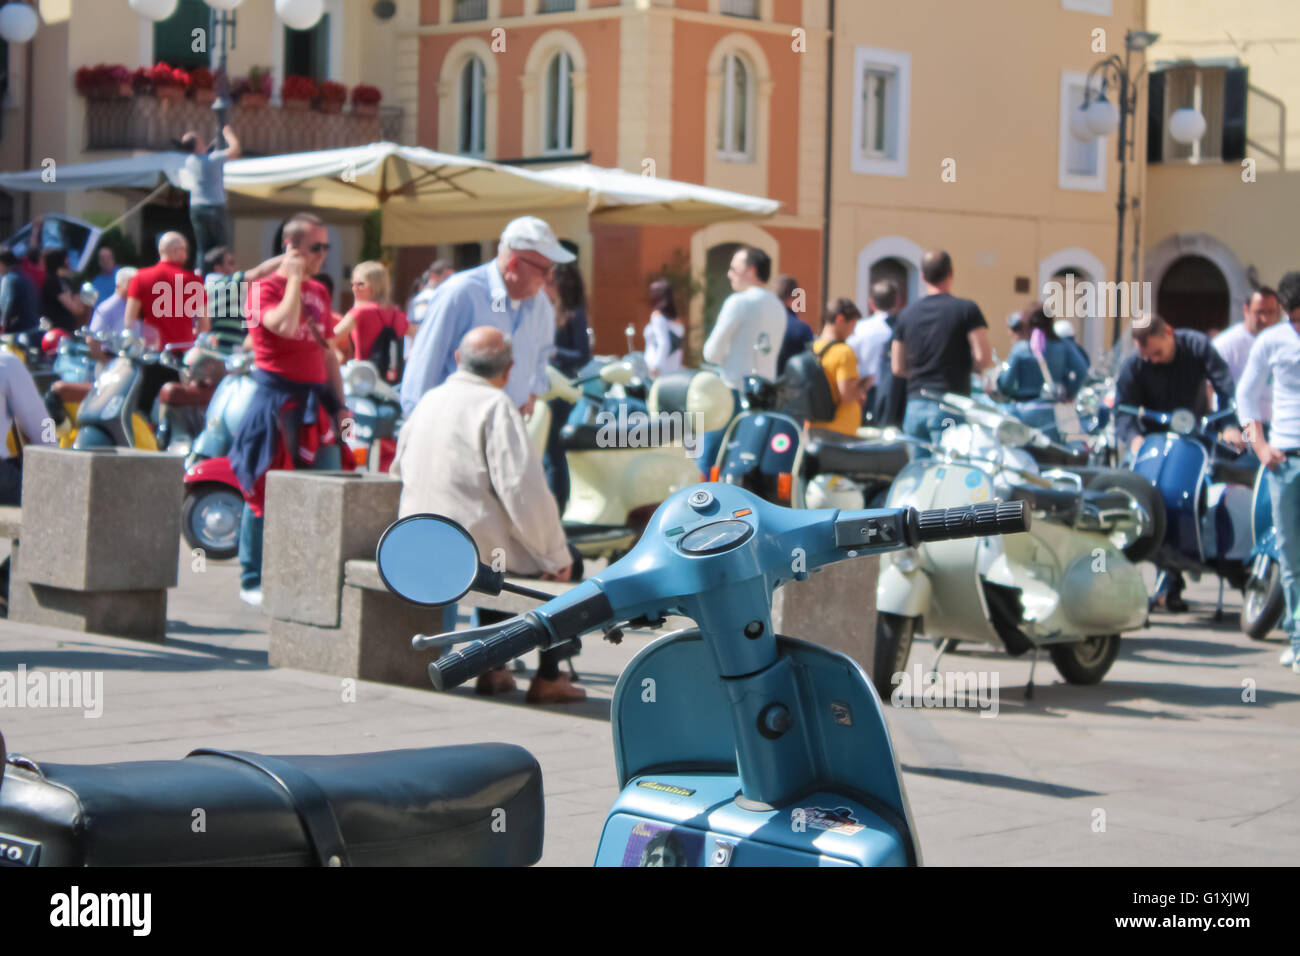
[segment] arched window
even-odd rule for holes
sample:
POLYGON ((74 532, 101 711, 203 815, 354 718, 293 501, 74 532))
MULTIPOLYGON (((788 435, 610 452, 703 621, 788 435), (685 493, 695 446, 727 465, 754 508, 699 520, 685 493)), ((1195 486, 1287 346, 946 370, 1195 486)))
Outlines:
POLYGON ((549 153, 568 153, 573 151, 573 62, 567 51, 560 51, 550 60, 544 75, 543 110, 543 151, 549 153))
POLYGON ((458 149, 461 154, 482 157, 486 154, 485 124, 486 104, 485 81, 485 66, 477 56, 470 56, 461 71, 459 96, 460 110, 458 149))
POLYGON ((717 149, 720 158, 736 161, 748 161, 752 159, 753 125, 752 117, 754 96, 752 71, 742 56, 733 52, 727 54, 723 62, 723 81, 720 93, 718 138, 717 149))

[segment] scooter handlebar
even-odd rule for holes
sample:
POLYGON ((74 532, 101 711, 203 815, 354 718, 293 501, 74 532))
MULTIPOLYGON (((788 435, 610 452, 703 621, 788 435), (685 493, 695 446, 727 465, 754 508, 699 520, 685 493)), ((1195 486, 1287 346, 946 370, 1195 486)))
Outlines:
POLYGON ((992 501, 961 507, 916 511, 914 528, 918 542, 932 542, 953 539, 1017 533, 1027 531, 1030 526, 1030 513, 1024 501, 992 501))
POLYGON ((471 679, 480 676, 549 641, 549 635, 544 626, 536 616, 530 613, 508 621, 494 634, 484 639, 473 641, 456 651, 441 657, 429 665, 429 676, 436 690, 443 691, 460 685, 471 679))

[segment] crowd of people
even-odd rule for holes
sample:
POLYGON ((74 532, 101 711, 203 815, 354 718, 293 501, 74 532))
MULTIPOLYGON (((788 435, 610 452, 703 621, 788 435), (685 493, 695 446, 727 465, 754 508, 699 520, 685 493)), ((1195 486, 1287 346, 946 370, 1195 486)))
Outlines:
MULTIPOLYGON (((0 246, 0 317, 7 332, 35 327, 40 315, 69 330, 87 322, 97 332, 135 331, 155 347, 183 344, 208 331, 226 348, 242 347, 251 353, 256 394, 228 457, 247 500, 239 537, 242 600, 260 604, 265 479, 274 468, 335 469, 349 463, 340 366, 350 359, 369 359, 398 390, 405 420, 391 472, 402 480, 401 515, 430 511, 453 517, 469 530, 483 555, 500 555, 508 572, 566 582, 581 568, 561 525, 570 487, 559 433, 571 407, 554 398, 545 454, 535 453, 524 424, 539 397, 550 391, 548 365, 573 378, 592 358, 585 292, 575 258, 542 219, 525 216, 508 223, 490 262, 458 272, 436 260, 413 286, 404 309, 393 303, 388 268, 378 261, 361 262, 351 271, 351 308, 335 313, 333 284, 321 270, 331 245, 321 219, 303 212, 284 223, 279 254, 243 270, 225 239, 213 169, 239 150, 232 131, 226 130, 227 150, 212 152, 193 142, 196 184, 209 199, 195 213, 202 273, 188 269, 189 243, 172 231, 159 237, 157 265, 117 269, 111 250, 100 249, 94 313, 79 296, 62 250, 46 250, 38 263, 0 246)), ((939 405, 934 394, 968 395, 995 362, 986 319, 975 301, 954 295, 955 268, 948 252, 926 252, 919 271, 924 292, 913 302, 892 278, 871 283, 866 317, 849 297, 832 301, 816 329, 800 314, 805 295, 791 275, 772 278, 772 260, 759 248, 741 247, 729 264, 730 288, 701 352, 732 392, 733 415, 748 377, 784 382, 815 359, 833 399, 833 415, 807 421, 808 427, 853 436, 865 423, 902 429, 923 456, 957 417, 939 405)), ((1225 416, 1221 438, 1238 451, 1249 445, 1271 472, 1270 485, 1283 552, 1288 630, 1295 644, 1300 545, 1300 273, 1289 273, 1276 289, 1257 289, 1245 309, 1244 321, 1213 339, 1151 316, 1132 325, 1134 349, 1117 370, 1115 402, 1155 410, 1237 406, 1241 418, 1225 416)), ((1027 404, 1070 401, 1089 378, 1089 356, 1074 340, 1074 327, 1036 303, 1007 318, 1013 344, 995 379, 982 378, 1006 400, 1027 404)), ((643 357, 653 378, 683 369, 687 333, 670 282, 657 278, 646 289, 643 357)), ((20 377, 0 352, 1 425, 14 419, 25 433, 38 426, 38 395, 12 383, 20 377)), ((580 701, 585 695, 548 651, 528 693, 532 702, 580 701)), ((1120 411, 1115 424, 1121 447, 1133 454, 1153 425, 1120 411)), ((512 690, 513 676, 501 669, 479 680, 480 694, 512 690)), ((1186 610, 1181 576, 1173 573, 1164 602, 1170 610, 1186 610)), ((716 457, 721 431, 702 436, 704 471, 716 457)), ((17 500, 17 478, 0 469, 0 498, 17 500)), ((492 623, 492 611, 473 609, 478 624, 492 623)))

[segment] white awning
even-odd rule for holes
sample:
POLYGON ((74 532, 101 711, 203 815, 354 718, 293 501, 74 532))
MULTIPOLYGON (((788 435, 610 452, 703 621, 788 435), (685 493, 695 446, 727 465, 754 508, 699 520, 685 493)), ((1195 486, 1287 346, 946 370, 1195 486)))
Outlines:
POLYGON ((187 155, 179 152, 163 152, 77 164, 54 164, 48 167, 21 172, 0 173, 0 189, 15 191, 48 192, 76 190, 123 188, 155 189, 165 180, 177 188, 183 188, 181 172, 187 155))

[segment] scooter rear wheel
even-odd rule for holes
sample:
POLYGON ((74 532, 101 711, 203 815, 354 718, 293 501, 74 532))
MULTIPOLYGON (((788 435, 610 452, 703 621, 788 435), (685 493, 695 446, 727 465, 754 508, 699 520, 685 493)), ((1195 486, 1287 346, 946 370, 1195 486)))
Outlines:
POLYGON ((224 484, 213 482, 200 485, 187 493, 183 506, 181 522, 183 536, 190 547, 204 550, 207 559, 224 560, 236 557, 238 553, 239 530, 244 502, 240 494, 224 484))
POLYGON ((1112 666, 1118 655, 1120 640, 1119 634, 1093 636, 1077 642, 1049 645, 1048 650, 1054 665, 1063 678, 1070 684, 1089 685, 1099 683, 1112 666))
POLYGON ((917 618, 884 612, 877 612, 876 638, 873 659, 872 680, 882 700, 887 700, 893 691, 894 684, 892 678, 894 674, 905 671, 916 628, 917 618))
POLYGON ((1252 575, 1245 585, 1240 620, 1241 630, 1253 640, 1261 641, 1266 639, 1268 635, 1280 621, 1285 609, 1285 599, 1280 578, 1280 569, 1276 561, 1269 560, 1263 577, 1252 575))

